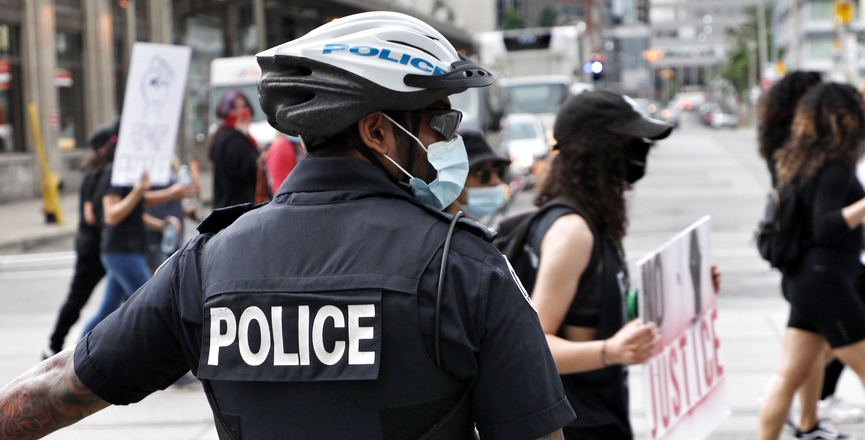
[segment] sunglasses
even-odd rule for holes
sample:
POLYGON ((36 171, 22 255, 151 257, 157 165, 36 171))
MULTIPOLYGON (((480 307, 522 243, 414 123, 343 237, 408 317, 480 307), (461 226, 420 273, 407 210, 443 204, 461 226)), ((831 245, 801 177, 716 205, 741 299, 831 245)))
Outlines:
POLYGON ((475 172, 480 182, 485 185, 489 184, 491 180, 494 172, 502 182, 504 180, 507 169, 507 165, 499 163, 494 165, 489 166, 476 170, 475 172))
POLYGON ((443 135, 448 140, 452 139, 456 134, 459 128, 463 116, 461 111, 453 109, 424 109, 416 110, 422 113, 431 115, 430 126, 433 130, 443 135))

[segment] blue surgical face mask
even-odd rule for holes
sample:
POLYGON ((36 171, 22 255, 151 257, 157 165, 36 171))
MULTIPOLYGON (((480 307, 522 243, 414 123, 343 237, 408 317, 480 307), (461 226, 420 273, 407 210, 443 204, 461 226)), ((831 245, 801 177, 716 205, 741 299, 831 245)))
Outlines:
POLYGON ((467 192, 468 200, 467 204, 462 207, 469 215, 477 219, 493 214, 499 209, 504 201, 504 192, 501 185, 490 187, 467 188, 467 192))
POLYGON ((462 136, 456 135, 448 140, 433 143, 427 147, 415 136, 385 114, 385 117, 415 140, 427 153, 427 160, 437 172, 437 177, 428 184, 421 179, 414 177, 387 155, 383 156, 410 178, 409 182, 413 196, 423 203, 442 210, 455 201, 463 189, 469 170, 469 164, 462 136))

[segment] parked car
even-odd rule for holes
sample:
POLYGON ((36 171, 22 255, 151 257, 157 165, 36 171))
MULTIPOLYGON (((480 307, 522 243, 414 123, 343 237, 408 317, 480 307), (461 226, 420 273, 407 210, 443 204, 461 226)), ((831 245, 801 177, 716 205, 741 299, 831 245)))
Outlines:
POLYGON ((719 106, 712 112, 710 124, 713 128, 738 128, 738 114, 730 108, 725 106, 719 106))
POLYGON ((511 114, 506 117, 505 125, 506 131, 506 150, 512 161, 510 171, 514 174, 524 174, 532 172, 542 160, 548 156, 550 149, 542 122, 538 116, 531 114, 511 114))

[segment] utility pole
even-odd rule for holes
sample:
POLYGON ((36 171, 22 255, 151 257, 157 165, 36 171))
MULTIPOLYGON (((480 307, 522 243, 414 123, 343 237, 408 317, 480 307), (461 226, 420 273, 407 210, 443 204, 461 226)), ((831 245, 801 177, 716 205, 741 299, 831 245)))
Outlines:
POLYGON ((790 70, 799 70, 799 0, 790 0, 792 4, 791 11, 791 31, 790 54, 790 70))
POLYGON ((759 57, 758 74, 762 79, 762 73, 768 63, 768 59, 767 38, 765 4, 764 0, 758 0, 756 6, 758 42, 759 57))

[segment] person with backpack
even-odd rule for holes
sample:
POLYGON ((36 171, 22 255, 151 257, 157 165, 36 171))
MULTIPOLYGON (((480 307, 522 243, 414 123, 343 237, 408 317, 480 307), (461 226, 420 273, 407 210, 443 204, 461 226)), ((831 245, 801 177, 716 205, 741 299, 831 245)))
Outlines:
POLYGON ((856 291, 856 278, 859 271, 859 255, 863 245, 862 223, 865 218, 865 191, 855 175, 855 167, 865 151, 865 102, 856 89, 846 84, 828 83, 813 88, 799 101, 793 121, 791 139, 776 153, 779 194, 789 194, 780 201, 781 221, 780 230, 794 229, 790 235, 800 241, 789 248, 794 255, 786 255, 782 282, 791 303, 790 316, 784 336, 780 364, 765 393, 761 407, 758 438, 762 440, 777 440, 788 413, 793 395, 818 366, 814 363, 828 344, 835 356, 852 368, 865 384, 865 303, 856 291), (789 222, 789 211, 795 212, 795 222, 789 222))
MULTIPOLYGON (((759 117, 758 139, 759 153, 765 159, 771 178, 772 187, 777 188, 777 175, 775 153, 789 140, 797 103, 808 91, 822 83, 822 73, 809 71, 795 71, 787 74, 781 79, 763 96, 758 107, 759 117)), ((817 365, 808 379, 798 391, 800 405, 799 420, 795 427, 795 438, 822 438, 833 439, 838 437, 838 432, 829 420, 818 420, 818 402, 821 396, 821 385, 824 381, 824 359, 821 355, 816 361, 817 365)), ((788 299, 787 291, 783 291, 784 297, 788 299)), ((828 373, 825 379, 832 380, 828 373)), ((772 224, 775 221, 773 212, 772 224)), ((773 196, 772 204, 776 203, 773 196)))
MULTIPOLYGON (((642 117, 629 98, 607 91, 593 91, 570 97, 559 110, 554 127, 557 153, 548 174, 542 182, 535 200, 540 209, 529 217, 523 245, 512 246, 511 252, 500 247, 509 258, 531 295, 568 398, 579 417, 563 429, 565 439, 631 440, 633 435, 630 425, 626 366, 643 362, 652 355, 660 339, 655 325, 628 318, 626 297, 629 291, 628 271, 622 245, 627 223, 625 193, 644 173, 651 141, 666 138, 673 128, 667 123, 642 117)), ((509 235, 507 221, 500 226, 503 239, 509 235)))

